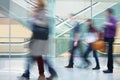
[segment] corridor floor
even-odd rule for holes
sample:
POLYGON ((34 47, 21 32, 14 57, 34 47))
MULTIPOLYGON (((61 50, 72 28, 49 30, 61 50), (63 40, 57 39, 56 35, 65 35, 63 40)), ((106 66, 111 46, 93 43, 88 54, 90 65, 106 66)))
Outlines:
MULTIPOLYGON (((107 68, 106 67, 107 58, 105 57, 100 57, 100 59, 101 69, 99 70, 93 71, 92 68, 93 67, 95 66, 94 58, 90 58, 91 62, 92 62, 92 66, 86 69, 77 68, 81 65, 80 64, 81 59, 79 58, 75 58, 75 65, 73 69, 67 69, 63 67, 66 65, 67 65, 68 59, 69 58, 52 58, 54 64, 53 64, 56 69, 58 73, 59 79, 57 80, 120 80, 120 61, 119 57, 115 58, 114 63, 114 73, 112 74, 104 74, 102 71, 107 68)), ((25 68, 24 69, 25 63, 25 58, 13 58, 9 60, 9 58, 0 58, 0 80, 19 80, 19 78, 23 72, 25 68)), ((36 63, 31 70, 31 80, 37 80, 38 77, 38 73, 36 63)), ((47 70, 45 72, 46 77, 47 76, 49 76, 49 74, 47 70)))

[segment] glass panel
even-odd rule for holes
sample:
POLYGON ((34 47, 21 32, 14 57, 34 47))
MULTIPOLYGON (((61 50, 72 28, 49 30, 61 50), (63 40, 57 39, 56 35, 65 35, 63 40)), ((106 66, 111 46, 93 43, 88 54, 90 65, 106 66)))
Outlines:
POLYGON ((56 32, 57 36, 56 34, 57 37, 63 35, 65 33, 66 33, 74 27, 72 26, 75 20, 76 21, 80 21, 78 22, 83 23, 85 20, 86 19, 91 17, 91 7, 89 6, 94 5, 98 4, 96 2, 92 2, 92 3, 89 1, 84 1, 74 0, 76 1, 71 0, 67 1, 67 0, 62 1, 64 0, 57 0, 56 3, 56 15, 60 17, 62 19, 64 19, 64 21, 60 23, 56 26, 56 32), (75 18, 71 18, 71 14, 72 16, 75 18), (75 5, 77 6, 74 6, 75 5))
POLYGON ((9 18, 4 15, 1 13, 0 18, 0 66, 1 64, 0 69, 0 75, 1 79, 4 79, 2 80, 6 79, 7 80, 8 79, 9 80, 9 70, 10 72, 9 66, 10 68, 10 61, 9 63, 10 57, 9 58, 10 45, 5 43, 8 42, 9 42, 9 18), (2 77, 4 76, 8 76, 8 77, 2 77))
POLYGON ((28 42, 31 36, 31 32, 26 26, 28 25, 24 24, 28 21, 26 21, 28 16, 28 12, 21 6, 16 4, 16 3, 12 1, 14 0, 2 0, 0 3, 0 4, 4 3, 5 5, 5 2, 7 6, 1 5, 0 8, 0 33, 1 31, 0 36, 0 66, 1 64, 0 69, 0 74, 1 80, 17 80, 17 74, 19 74, 23 72, 24 64, 23 66, 24 62, 24 56, 21 55, 26 55, 28 52, 28 48, 27 46, 29 42, 28 42), (20 56, 18 57, 22 56, 22 59, 19 60, 19 58, 15 58, 15 56, 20 56), (14 76, 16 77, 11 77, 14 76), (5 77, 6 76, 8 77, 5 77))

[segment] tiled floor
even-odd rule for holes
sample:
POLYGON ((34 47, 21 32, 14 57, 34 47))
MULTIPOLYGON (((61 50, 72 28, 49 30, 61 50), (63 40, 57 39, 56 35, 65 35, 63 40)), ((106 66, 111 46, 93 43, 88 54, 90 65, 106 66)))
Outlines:
MULTIPOLYGON (((114 66, 114 73, 112 74, 105 74, 101 71, 105 69, 106 69, 106 59, 107 61, 106 57, 100 57, 100 59, 101 69, 99 70, 93 71, 91 68, 94 67, 95 63, 93 58, 90 58, 90 59, 93 64, 90 68, 87 69, 82 69, 78 68, 80 63, 81 59, 77 58, 75 58, 75 67, 72 69, 67 69, 63 67, 66 65, 67 65, 68 58, 53 58, 54 67, 55 67, 58 73, 59 79, 57 80, 120 80, 120 61, 119 57, 115 59, 114 66)), ((1 58, 0 61, 0 80, 19 80, 18 77, 22 74, 24 70, 25 58, 12 58, 9 62, 9 59, 7 58, 1 58)), ((37 66, 35 65, 31 70, 31 80, 37 80, 38 75, 37 66)), ((49 77, 48 71, 47 73, 47 69, 45 73, 47 77, 48 75, 49 77)))

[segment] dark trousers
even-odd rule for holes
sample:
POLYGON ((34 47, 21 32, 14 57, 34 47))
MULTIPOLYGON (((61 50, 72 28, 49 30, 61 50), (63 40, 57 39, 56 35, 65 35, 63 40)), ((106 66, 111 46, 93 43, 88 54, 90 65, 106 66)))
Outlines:
POLYGON ((107 47, 108 59, 107 65, 108 69, 109 70, 113 71, 113 46, 114 38, 105 38, 103 39, 107 42, 108 46, 107 47))
POLYGON ((44 77, 44 65, 43 61, 42 56, 35 56, 37 57, 30 56, 29 58, 28 56, 26 67, 26 69, 23 75, 24 77, 28 77, 29 79, 30 75, 30 69, 33 65, 34 62, 35 64, 35 60, 37 62, 39 73, 39 75, 43 75, 44 77))
POLYGON ((82 52, 82 47, 80 41, 78 41, 78 45, 76 46, 74 46, 74 40, 72 43, 72 46, 69 52, 71 53, 69 60, 69 64, 67 65, 72 66, 73 66, 74 62, 74 54, 76 49, 80 49, 79 50, 81 53, 82 55, 83 50, 82 52))
POLYGON ((93 51, 93 55, 95 59, 96 63, 96 67, 100 67, 99 62, 98 55, 97 57, 97 52, 93 50, 91 45, 89 44, 86 51, 85 50, 84 56, 85 62, 90 63, 90 62, 87 58, 90 52, 93 51))
POLYGON ((78 47, 73 47, 70 51, 71 55, 70 56, 69 62, 69 66, 73 66, 74 62, 74 52, 77 48, 78 47))

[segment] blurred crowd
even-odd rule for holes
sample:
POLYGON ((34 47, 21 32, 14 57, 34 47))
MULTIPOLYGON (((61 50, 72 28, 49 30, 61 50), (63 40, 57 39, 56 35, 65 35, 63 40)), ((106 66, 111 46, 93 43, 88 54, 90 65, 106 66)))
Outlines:
MULTIPOLYGON (((91 51, 92 52, 95 59, 96 65, 93 69, 94 70, 98 70, 100 69, 100 65, 97 50, 106 51, 108 55, 108 59, 107 66, 108 69, 103 71, 105 73, 113 73, 113 46, 114 40, 116 33, 117 24, 117 20, 114 16, 114 10, 110 8, 109 7, 106 11, 105 9, 105 15, 107 19, 103 24, 103 30, 97 30, 96 26, 94 24, 94 20, 92 19, 87 19, 85 22, 87 29, 88 27, 87 34, 84 40, 81 39, 82 34, 81 33, 81 27, 83 27, 79 21, 75 20, 74 19, 73 29, 70 31, 73 33, 72 35, 70 47, 69 53, 70 53, 69 61, 67 66, 64 67, 67 68, 73 68, 74 66, 74 58, 75 50, 78 49, 80 53, 79 56, 82 57, 82 61, 81 68, 87 68, 91 65, 91 61, 87 58, 91 51), (85 51, 83 51, 82 47, 83 41, 86 45, 87 46, 85 51)), ((20 80, 30 80, 30 70, 33 65, 34 62, 37 62, 38 66, 39 75, 38 80, 57 80, 58 76, 58 75, 48 56, 49 54, 49 34, 50 26, 49 21, 51 16, 47 14, 49 13, 46 7, 46 2, 43 0, 35 0, 37 1, 36 3, 37 7, 34 8, 31 12, 31 20, 32 32, 33 32, 29 46, 30 52, 27 57, 26 63, 26 67, 24 72, 21 77, 20 80), (49 73, 51 74, 50 76, 46 78, 44 72, 44 70, 48 70, 43 67, 45 63, 48 68, 49 73)), ((71 19, 73 16, 74 15, 71 15, 71 19)))

